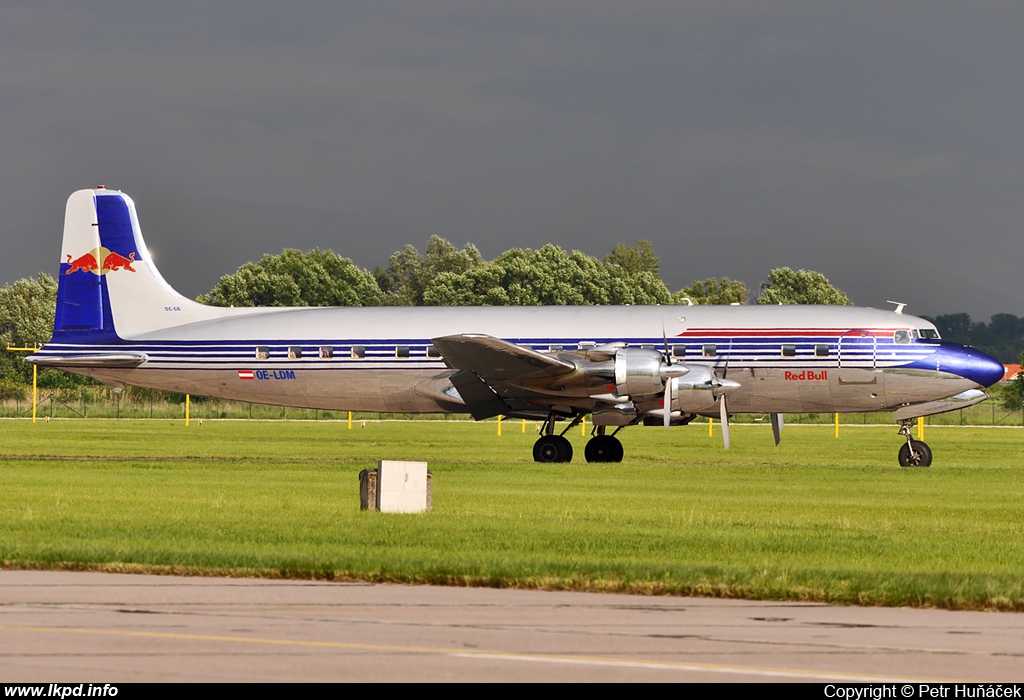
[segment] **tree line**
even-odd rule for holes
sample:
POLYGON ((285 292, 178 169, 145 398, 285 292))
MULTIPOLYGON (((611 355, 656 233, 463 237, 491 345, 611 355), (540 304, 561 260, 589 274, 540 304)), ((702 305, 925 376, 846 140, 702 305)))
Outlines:
MULTIPOLYGON (((648 240, 632 246, 618 244, 602 259, 549 244, 537 249, 509 249, 492 260, 485 260, 474 245, 468 244, 460 249, 438 236, 432 236, 423 254, 410 245, 392 255, 387 266, 368 271, 334 252, 316 249, 306 253, 291 249, 244 264, 234 273, 223 276, 210 293, 198 296, 199 302, 219 306, 346 306, 561 305, 604 305, 689 303, 700 304, 746 304, 752 294, 742 282, 723 277, 698 280, 673 293, 660 275, 660 262, 648 240)), ((770 271, 755 301, 760 304, 795 303, 853 305, 849 298, 818 272, 781 268, 770 271)))
MULTIPOLYGON (((379 306, 544 305, 749 304, 753 295, 743 282, 724 277, 699 280, 673 292, 660 276, 660 260, 647 240, 633 246, 619 243, 602 259, 549 244, 537 249, 511 249, 488 261, 472 243, 460 249, 441 237, 432 235, 423 254, 410 245, 392 255, 387 266, 366 270, 333 251, 288 249, 242 265, 236 272, 223 276, 209 293, 198 296, 198 302, 219 306, 379 306)), ((53 330, 57 283, 49 275, 43 273, 0 288, 0 341, 6 346, 30 347, 47 342, 53 330)), ((1012 363, 1024 348, 1024 319, 1008 314, 995 314, 989 323, 973 322, 966 313, 942 315, 932 319, 945 339, 974 345, 1003 361, 1012 363)), ((786 268, 772 269, 760 285, 754 304, 818 304, 853 305, 850 299, 819 272, 786 268)), ((21 362, 22 354, 0 354, 0 398, 31 381, 31 368, 21 362)), ((39 383, 46 388, 68 388, 89 380, 52 369, 40 369, 39 383)))

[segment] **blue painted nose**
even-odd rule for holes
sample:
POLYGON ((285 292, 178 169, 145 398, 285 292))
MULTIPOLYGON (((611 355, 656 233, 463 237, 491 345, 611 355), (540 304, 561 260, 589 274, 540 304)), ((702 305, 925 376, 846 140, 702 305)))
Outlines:
POLYGON ((983 387, 988 387, 1002 380, 1005 373, 1005 369, 1002 363, 989 355, 970 347, 943 343, 942 354, 943 369, 946 369, 972 381, 983 387))
POLYGON ((978 352, 979 374, 981 378, 980 383, 987 387, 1001 381, 1005 375, 1005 366, 999 361, 986 354, 978 352))

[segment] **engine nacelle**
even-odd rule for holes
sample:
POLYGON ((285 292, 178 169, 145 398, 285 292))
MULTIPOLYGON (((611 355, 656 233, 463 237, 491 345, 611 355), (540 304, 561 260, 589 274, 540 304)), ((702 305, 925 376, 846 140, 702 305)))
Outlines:
POLYGON ((638 348, 620 348, 615 352, 614 367, 616 392, 618 396, 642 397, 647 396, 653 396, 662 393, 664 389, 664 382, 662 375, 663 355, 658 351, 638 348))
POLYGON ((717 398, 714 394, 714 375, 710 367, 703 365, 689 365, 689 371, 685 376, 672 379, 672 410, 690 413, 712 410, 717 404, 717 398))

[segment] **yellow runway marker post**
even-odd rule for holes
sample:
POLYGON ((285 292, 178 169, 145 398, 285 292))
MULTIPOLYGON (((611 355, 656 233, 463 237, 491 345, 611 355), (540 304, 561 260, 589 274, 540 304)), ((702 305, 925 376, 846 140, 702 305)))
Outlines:
MULTIPOLYGON (((32 423, 37 423, 37 416, 38 394, 37 388, 38 366, 33 364, 33 386, 32 417, 32 423)), ((34 353, 40 348, 36 347, 14 347, 8 346, 6 350, 11 351, 27 352, 34 353)))

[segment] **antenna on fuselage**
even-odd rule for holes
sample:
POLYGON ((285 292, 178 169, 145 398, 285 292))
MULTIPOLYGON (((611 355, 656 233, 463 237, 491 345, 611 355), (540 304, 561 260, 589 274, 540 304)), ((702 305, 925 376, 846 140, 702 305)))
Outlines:
POLYGON ((889 300, 887 300, 886 304, 887 303, 896 305, 894 312, 898 314, 902 315, 904 309, 907 305, 907 303, 889 300))

